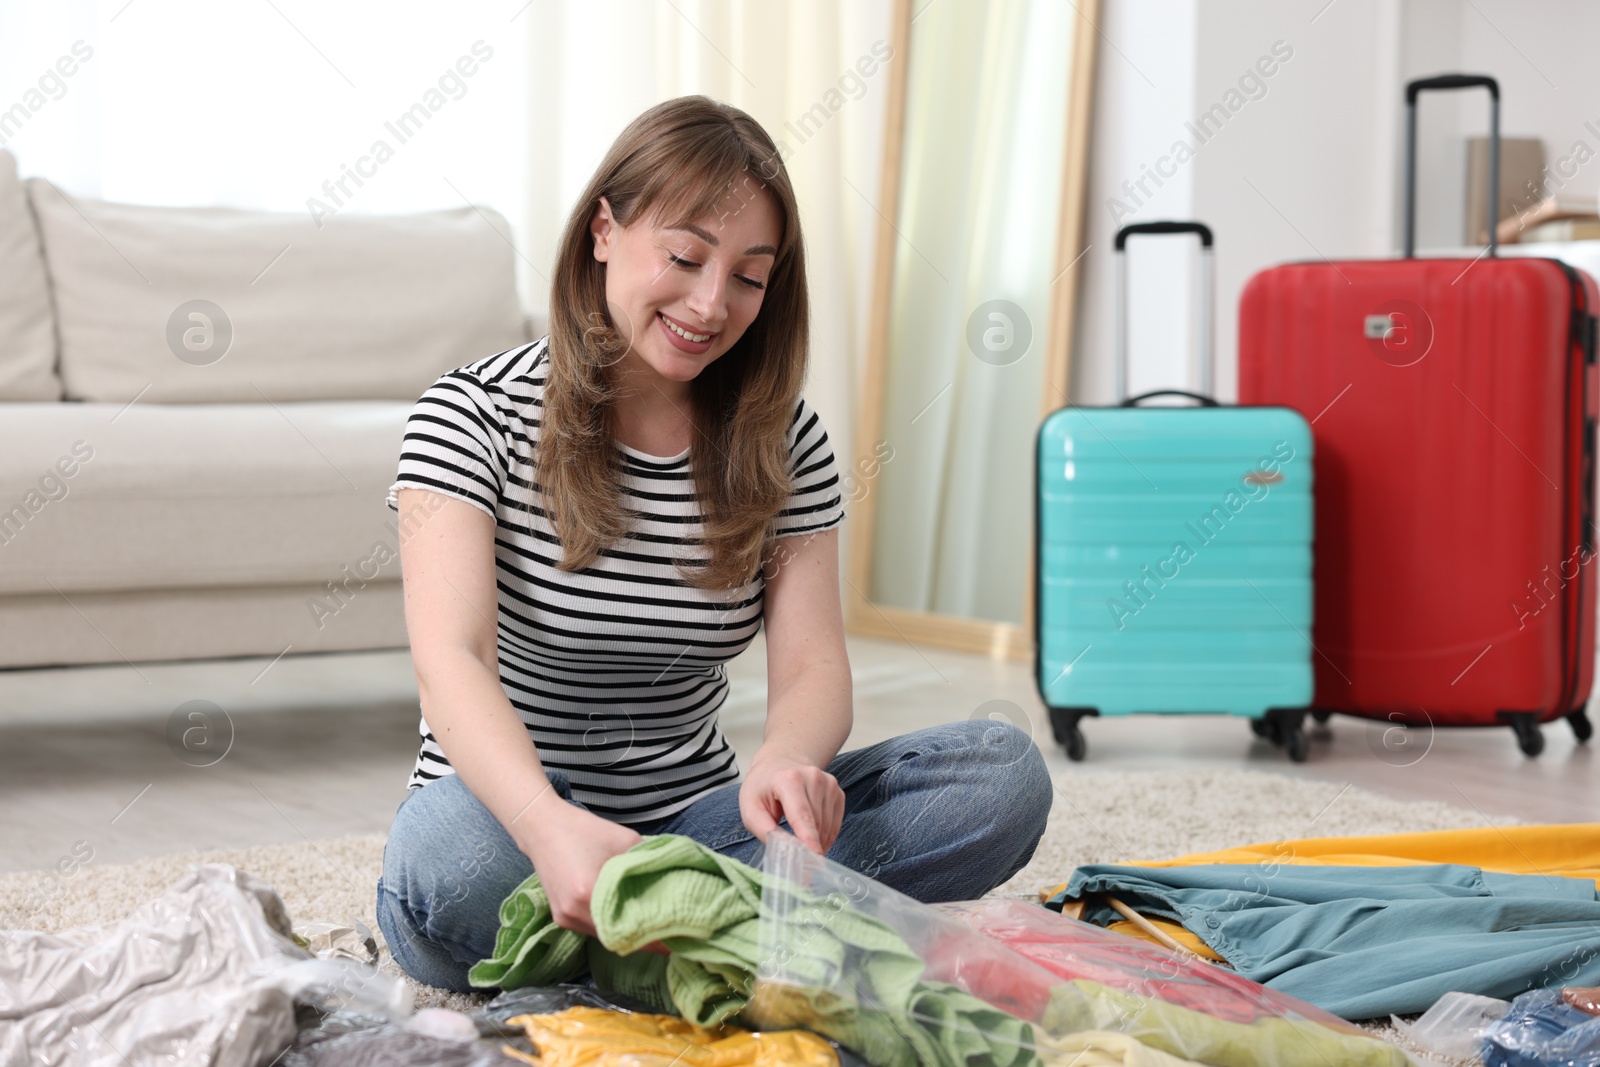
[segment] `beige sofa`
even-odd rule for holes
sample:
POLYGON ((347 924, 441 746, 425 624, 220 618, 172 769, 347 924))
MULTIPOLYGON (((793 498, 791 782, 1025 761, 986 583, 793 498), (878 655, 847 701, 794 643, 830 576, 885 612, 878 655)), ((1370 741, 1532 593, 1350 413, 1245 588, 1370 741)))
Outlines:
POLYGON ((518 304, 508 226, 495 212, 475 207, 408 216, 311 218, 303 215, 121 205, 71 197, 41 179, 19 180, 12 156, 0 151, 0 668, 309 653, 405 646, 395 519, 383 501, 396 469, 406 415, 419 394, 442 372, 543 334, 543 324, 518 304))

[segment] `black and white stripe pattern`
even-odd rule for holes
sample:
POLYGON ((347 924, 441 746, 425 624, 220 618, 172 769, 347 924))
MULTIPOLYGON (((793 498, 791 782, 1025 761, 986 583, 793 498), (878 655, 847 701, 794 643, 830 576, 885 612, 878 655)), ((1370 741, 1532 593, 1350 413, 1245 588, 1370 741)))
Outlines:
MULTIPOLYGON (((499 608, 497 639, 501 683, 547 767, 567 773, 575 799, 602 816, 633 825, 671 815, 739 774, 734 753, 718 729, 716 714, 730 690, 725 664, 750 645, 763 619, 764 581, 759 575, 737 591, 708 591, 689 586, 677 572, 673 558, 706 559, 687 450, 674 457, 654 457, 619 444, 628 465, 623 484, 625 505, 642 514, 631 532, 580 574, 556 570, 562 549, 541 505, 535 504, 532 477, 548 363, 546 338, 447 372, 425 391, 409 415, 396 479, 386 501, 396 511, 400 487, 423 488, 465 500, 494 516, 499 608)), ((838 526, 845 516, 835 458, 820 418, 801 397, 789 433, 793 495, 776 520, 780 535, 802 534, 838 526)), ((420 750, 409 784, 413 789, 452 771, 423 718, 420 750)))

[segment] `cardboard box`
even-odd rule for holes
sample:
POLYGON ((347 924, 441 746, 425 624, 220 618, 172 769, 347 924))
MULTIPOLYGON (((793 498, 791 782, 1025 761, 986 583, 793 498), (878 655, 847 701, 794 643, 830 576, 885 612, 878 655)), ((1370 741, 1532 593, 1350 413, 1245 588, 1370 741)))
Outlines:
MULTIPOLYGON (((1502 138, 1500 144, 1499 195, 1500 204, 1497 221, 1531 210, 1554 191, 1544 189, 1545 150, 1542 140, 1535 138, 1502 138)), ((1474 137, 1467 140, 1467 180, 1463 229, 1463 244, 1484 245, 1489 240, 1486 228, 1486 204, 1488 192, 1488 138, 1474 137)))

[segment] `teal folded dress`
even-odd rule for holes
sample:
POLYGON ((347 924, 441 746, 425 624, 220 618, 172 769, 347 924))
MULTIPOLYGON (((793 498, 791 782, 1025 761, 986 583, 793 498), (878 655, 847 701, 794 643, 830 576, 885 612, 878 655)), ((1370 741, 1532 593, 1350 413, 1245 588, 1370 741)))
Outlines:
POLYGON ((1087 899, 1083 919, 1105 925, 1121 918, 1101 898, 1107 894, 1143 913, 1175 920, 1194 933, 1244 976, 1350 1020, 1424 1011, 1448 991, 1461 991, 1504 999, 1550 984, 1600 985, 1600 906, 1593 881, 1586 878, 1495 873, 1453 864, 1364 867, 1277 865, 1270 874, 1251 864, 1146 868, 1108 865, 1080 866, 1055 900, 1087 899))

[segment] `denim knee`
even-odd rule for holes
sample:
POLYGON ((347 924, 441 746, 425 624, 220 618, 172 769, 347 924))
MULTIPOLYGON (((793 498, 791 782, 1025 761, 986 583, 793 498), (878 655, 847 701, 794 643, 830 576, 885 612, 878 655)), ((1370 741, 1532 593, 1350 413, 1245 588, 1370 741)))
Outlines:
POLYGON ((975 719, 970 725, 976 728, 973 743, 985 762, 1002 772, 988 777, 986 793, 996 816, 1006 824, 1001 835, 1018 849, 1009 871, 995 885, 1007 880, 1031 859, 1045 831, 1054 796, 1054 786, 1042 753, 1030 734, 1009 723, 975 719))
POLYGON ((458 991, 468 991, 466 973, 472 964, 491 954, 499 922, 499 906, 506 896, 534 871, 531 863, 496 819, 454 774, 413 791, 399 807, 384 850, 382 875, 378 883, 378 919, 392 956, 409 975, 424 983, 458 991))
POLYGON ((949 729, 966 744, 971 768, 990 810, 1024 833, 1032 831, 1035 837, 1042 835, 1053 800, 1053 785, 1043 756, 1031 735, 1011 723, 985 719, 976 719, 947 725, 949 729))
POLYGON ((1042 754, 1027 733, 1007 723, 978 719, 928 727, 841 757, 840 772, 864 775, 847 789, 845 824, 829 857, 925 902, 977 898, 1009 878, 1030 860, 1045 829, 1053 792, 1042 754))

